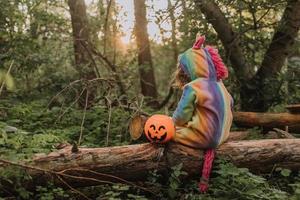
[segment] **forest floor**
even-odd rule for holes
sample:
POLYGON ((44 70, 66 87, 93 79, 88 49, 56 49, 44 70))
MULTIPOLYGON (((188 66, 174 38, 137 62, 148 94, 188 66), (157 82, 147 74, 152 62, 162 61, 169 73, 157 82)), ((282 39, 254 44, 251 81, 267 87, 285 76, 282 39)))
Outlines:
MULTIPOLYGON (((254 174, 245 168, 237 168, 231 163, 217 158, 217 163, 214 167, 209 190, 207 194, 199 194, 197 187, 198 178, 189 180, 181 181, 180 177, 186 173, 181 170, 181 165, 174 166, 167 177, 163 177, 155 171, 151 172, 146 182, 140 184, 154 191, 156 195, 148 194, 132 186, 121 184, 105 185, 82 188, 76 190, 67 190, 54 185, 50 182, 45 186, 35 186, 35 191, 28 191, 23 185, 24 181, 31 179, 23 170, 12 166, 0 169, 0 199, 4 199, 9 196, 13 199, 82 199, 81 193, 91 199, 295 199, 300 199, 300 177, 299 173, 287 169, 277 168, 266 174, 254 174), (10 193, 3 188, 5 181, 11 182, 15 180, 14 189, 15 193, 10 193)), ((80 143, 80 146, 95 147, 114 146, 132 144, 128 131, 128 123, 133 113, 118 107, 108 108, 104 106, 94 106, 85 113, 81 110, 70 107, 53 106, 48 109, 48 101, 34 100, 26 102, 12 99, 0 100, 0 158, 16 162, 29 161, 35 153, 48 153, 57 149, 57 145, 65 143, 80 143), (78 141, 81 134, 82 140, 78 141)), ((250 129, 253 133, 249 139, 260 138, 259 128, 250 129)))

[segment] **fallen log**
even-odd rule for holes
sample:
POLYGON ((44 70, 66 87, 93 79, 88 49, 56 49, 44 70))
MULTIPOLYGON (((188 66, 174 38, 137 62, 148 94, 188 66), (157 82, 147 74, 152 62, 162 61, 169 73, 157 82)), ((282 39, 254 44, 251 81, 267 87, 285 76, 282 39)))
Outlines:
MULTIPOLYGON (((289 127, 287 128, 293 132, 298 132, 300 129, 300 114, 282 113, 267 113, 247 112, 234 112, 233 117, 233 121, 236 125, 240 126, 253 127, 258 126, 268 128, 284 128, 287 126, 289 127)), ((136 116, 132 118, 131 122, 129 124, 129 131, 133 140, 139 139, 141 136, 143 132, 143 128, 145 123, 148 118, 147 116, 143 115, 136 115, 136 116)))
POLYGON ((295 104, 291 105, 287 105, 285 108, 291 113, 295 113, 299 114, 300 112, 300 104, 295 104))
POLYGON ((234 123, 241 126, 248 126, 250 127, 259 126, 272 128, 277 127, 281 127, 300 124, 300 114, 282 113, 266 113, 246 112, 234 112, 233 119, 234 123))
MULTIPOLYGON (((199 175, 200 169, 202 165, 202 151, 186 147, 178 144, 170 143, 164 147, 148 144, 141 144, 124 146, 101 148, 79 148, 78 153, 72 153, 70 145, 65 148, 47 155, 35 157, 33 161, 30 165, 35 168, 29 167, 26 171, 33 177, 34 185, 47 183, 50 179, 54 180, 57 184, 62 184, 58 178, 62 179, 73 187, 96 185, 103 183, 133 181, 142 181, 146 179, 150 171, 156 170, 161 173, 167 172, 173 166, 182 162, 183 166, 182 170, 186 171, 189 176, 199 175)), ((235 141, 225 143, 217 149, 217 157, 230 159, 236 166, 248 168, 256 173, 261 172, 269 172, 275 167, 281 167, 296 170, 300 170, 300 139, 271 139, 267 140, 235 141)), ((2 166, 8 164, 2 161, 2 166)))

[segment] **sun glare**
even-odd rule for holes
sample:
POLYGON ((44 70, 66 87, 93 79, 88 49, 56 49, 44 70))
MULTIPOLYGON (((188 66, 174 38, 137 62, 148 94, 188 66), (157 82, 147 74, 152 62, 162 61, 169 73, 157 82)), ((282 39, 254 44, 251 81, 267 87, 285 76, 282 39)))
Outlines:
POLYGON ((130 34, 126 34, 126 35, 120 37, 122 38, 120 38, 122 43, 125 45, 126 45, 130 44, 131 40, 131 38, 130 34))
MULTIPOLYGON (((124 34, 121 38, 121 41, 125 44, 123 45, 127 45, 132 41, 131 37, 133 30, 135 21, 134 10, 134 5, 133 0, 116 0, 116 2, 121 8, 120 13, 119 13, 121 17, 120 18, 121 29, 124 34)), ((156 18, 155 17, 155 12, 159 12, 161 10, 166 10, 167 8, 167 1, 163 0, 154 0, 154 1, 150 3, 153 3, 153 8, 148 7, 147 12, 148 27, 148 32, 150 39, 155 41, 159 44, 162 40, 159 28, 157 24, 155 22, 156 18)), ((169 31, 171 30, 171 26, 167 19, 164 22, 159 25, 164 29, 164 30, 169 31)), ((166 33, 165 37, 169 37, 171 35, 166 33)))
MULTIPOLYGON (((147 15, 148 25, 147 27, 150 40, 152 40, 158 43, 162 43, 162 36, 160 32, 160 28, 164 29, 163 38, 169 38, 171 34, 171 25, 168 19, 163 20, 158 26, 156 19, 156 13, 162 12, 167 10, 168 5, 168 1, 164 0, 146 0, 147 8, 147 15)), ((121 29, 122 35, 120 39, 123 45, 128 45, 132 42, 132 35, 134 27, 135 20, 134 9, 134 4, 133 0, 115 0, 118 7, 119 7, 118 20, 119 24, 121 25, 121 29)), ((86 4, 90 5, 96 2, 96 0, 85 0, 86 4)))

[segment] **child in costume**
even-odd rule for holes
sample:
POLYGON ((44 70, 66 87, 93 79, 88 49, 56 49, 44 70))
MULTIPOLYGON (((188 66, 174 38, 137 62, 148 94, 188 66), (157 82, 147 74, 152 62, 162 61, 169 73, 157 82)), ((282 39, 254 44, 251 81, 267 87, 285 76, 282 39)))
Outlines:
POLYGON ((199 184, 199 189, 204 193, 208 188, 208 181, 214 157, 214 149, 226 141, 228 137, 232 121, 232 111, 233 101, 231 96, 223 84, 221 80, 227 78, 228 74, 228 70, 222 61, 217 50, 210 46, 202 47, 206 37, 198 37, 193 47, 187 50, 179 56, 179 65, 177 70, 176 79, 179 86, 183 91, 181 98, 175 111, 172 117, 176 127, 176 133, 173 138, 174 141, 190 147, 205 150, 203 167, 201 180, 199 184))

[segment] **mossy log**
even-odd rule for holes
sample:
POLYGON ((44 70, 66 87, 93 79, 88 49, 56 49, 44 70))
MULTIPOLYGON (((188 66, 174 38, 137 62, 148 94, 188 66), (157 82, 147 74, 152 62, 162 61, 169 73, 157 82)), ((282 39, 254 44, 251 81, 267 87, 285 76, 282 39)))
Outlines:
MULTIPOLYGON (((47 155, 35 157, 32 166, 46 170, 46 172, 29 169, 29 172, 34 180, 42 184, 50 179, 58 179, 47 172, 51 171, 58 172, 62 174, 72 175, 70 176, 60 176, 71 185, 75 187, 80 186, 87 186, 110 182, 122 182, 121 179, 129 181, 144 181, 151 170, 156 170, 161 173, 166 172, 173 166, 182 163, 183 165, 183 170, 187 172, 189 176, 199 175, 202 164, 202 151, 177 144, 170 143, 166 146, 158 146, 150 143, 124 146, 100 148, 79 148, 78 152, 72 153, 70 145, 65 148, 47 155), (72 177, 86 177, 82 179, 72 177)), ((240 167, 245 167, 255 172, 269 172, 276 167, 281 167, 296 170, 300 170, 300 139, 269 139, 267 140, 233 141, 225 143, 217 149, 217 157, 226 158, 230 160, 236 165, 240 167)))

